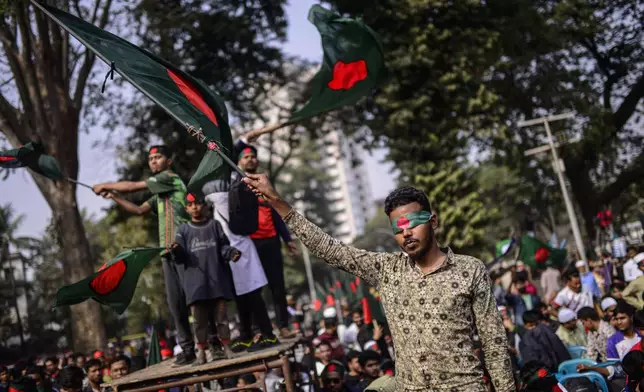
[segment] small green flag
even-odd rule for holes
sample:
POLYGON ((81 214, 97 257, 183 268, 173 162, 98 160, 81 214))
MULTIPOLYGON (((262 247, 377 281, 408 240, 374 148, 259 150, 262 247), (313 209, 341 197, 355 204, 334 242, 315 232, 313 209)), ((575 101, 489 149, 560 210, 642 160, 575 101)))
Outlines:
POLYGON ((60 179, 62 175, 55 159, 51 156, 45 154, 45 150, 41 144, 34 142, 29 142, 23 146, 15 149, 4 151, 0 151, 0 168, 12 169, 24 167, 28 167, 35 172, 54 180, 60 179))
POLYGON ((131 302, 141 272, 149 262, 160 254, 166 248, 138 248, 124 251, 106 263, 94 274, 76 283, 62 287, 58 290, 54 303, 54 307, 78 304, 90 298, 110 307, 119 314, 123 313, 131 302))
POLYGON ((553 266, 558 267, 564 266, 567 258, 567 250, 554 248, 530 236, 524 235, 521 238, 521 246, 519 255, 519 259, 532 268, 541 268, 545 267, 546 263, 552 263, 553 266))
POLYGON ((150 345, 147 359, 146 366, 154 365, 160 363, 162 360, 160 345, 157 332, 155 327, 153 327, 152 332, 150 345))
POLYGON ((510 249, 512 243, 512 239, 505 239, 496 243, 496 253, 495 257, 498 258, 504 256, 510 249))
POLYGON ((385 72, 384 55, 381 42, 377 34, 361 21, 342 17, 316 4, 311 7, 308 18, 311 23, 315 25, 321 36, 324 55, 321 67, 312 80, 312 95, 306 104, 298 111, 293 114, 290 121, 294 122, 306 118, 340 107, 353 104, 359 99, 371 92, 384 77, 385 72))

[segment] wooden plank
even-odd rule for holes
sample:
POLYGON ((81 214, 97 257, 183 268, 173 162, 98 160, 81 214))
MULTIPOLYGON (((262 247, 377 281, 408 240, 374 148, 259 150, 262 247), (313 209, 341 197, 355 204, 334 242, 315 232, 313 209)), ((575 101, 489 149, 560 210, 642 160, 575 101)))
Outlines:
POLYGON ((230 359, 219 360, 199 366, 188 365, 179 367, 173 367, 173 360, 168 360, 152 366, 139 370, 119 379, 101 385, 102 388, 109 387, 116 388, 124 385, 156 380, 174 378, 191 377, 202 373, 215 371, 219 369, 223 370, 226 368, 250 362, 274 359, 278 358, 280 354, 293 349, 299 342, 299 338, 283 340, 280 345, 264 350, 251 353, 244 352, 236 354, 230 359))

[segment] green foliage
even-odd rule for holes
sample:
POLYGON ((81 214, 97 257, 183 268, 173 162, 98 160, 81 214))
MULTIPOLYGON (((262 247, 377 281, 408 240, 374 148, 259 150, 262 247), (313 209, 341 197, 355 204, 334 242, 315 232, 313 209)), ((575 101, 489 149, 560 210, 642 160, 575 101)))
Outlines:
MULTIPOLYGON (((532 193, 521 200, 536 207, 543 222, 551 205, 564 210, 554 174, 548 161, 540 162, 524 157, 524 151, 545 143, 543 129, 517 128, 512 124, 518 119, 575 110, 579 121, 574 128, 569 124, 552 124, 555 132, 568 128, 567 137, 582 135, 582 142, 565 146, 561 150, 574 196, 585 219, 587 234, 593 235, 592 218, 601 206, 615 203, 625 209, 634 201, 622 194, 632 183, 641 184, 644 177, 643 138, 635 133, 640 115, 636 109, 644 93, 642 36, 641 1, 617 1, 613 2, 570 0, 447 2, 436 0, 387 0, 374 3, 366 0, 327 0, 329 4, 346 14, 360 17, 382 37, 390 78, 373 97, 364 100, 356 110, 359 118, 343 118, 347 124, 363 123, 369 126, 376 141, 383 141, 390 150, 390 157, 402 174, 402 181, 419 185, 430 194, 446 230, 441 234, 446 242, 458 248, 473 250, 506 214, 496 214, 497 205, 477 188, 477 168, 472 161, 489 162, 500 168, 505 166, 531 187, 532 193)), ((508 185, 524 192, 521 184, 508 185)))

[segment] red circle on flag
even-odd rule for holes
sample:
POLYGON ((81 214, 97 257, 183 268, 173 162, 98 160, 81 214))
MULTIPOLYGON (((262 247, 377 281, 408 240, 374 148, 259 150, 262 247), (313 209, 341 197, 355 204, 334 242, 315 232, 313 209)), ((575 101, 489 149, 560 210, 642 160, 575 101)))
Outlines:
POLYGON ((127 269, 124 260, 120 260, 106 268, 106 266, 101 267, 100 272, 95 278, 91 280, 90 285, 91 289, 100 295, 105 295, 115 290, 123 278, 127 269))
POLYGON ((410 223, 409 219, 408 218, 403 216, 397 220, 397 227, 404 230, 408 228, 410 223))
POLYGON ((547 261, 548 257, 549 257, 550 253, 547 248, 539 248, 535 253, 534 257, 536 262, 538 263, 542 263, 546 261, 547 261))
POLYGON ((338 60, 334 65, 333 74, 333 79, 328 83, 328 87, 333 90, 349 90, 357 83, 366 79, 368 75, 366 62, 363 60, 358 60, 358 61, 347 63, 338 60))

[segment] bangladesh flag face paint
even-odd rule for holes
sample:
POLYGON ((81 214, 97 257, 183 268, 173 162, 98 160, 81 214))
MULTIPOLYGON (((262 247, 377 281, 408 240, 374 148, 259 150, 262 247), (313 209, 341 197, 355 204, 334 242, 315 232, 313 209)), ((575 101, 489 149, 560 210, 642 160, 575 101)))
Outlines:
POLYGON ((94 274, 76 283, 62 287, 58 291, 55 298, 54 307, 77 304, 91 298, 102 304, 109 306, 118 313, 122 314, 130 303, 140 275, 144 267, 153 259, 159 255, 165 248, 141 248, 124 251, 106 263, 94 274))
POLYGON ((427 211, 419 211, 415 212, 412 212, 404 215, 391 222, 394 234, 398 234, 402 232, 406 229, 410 229, 423 224, 427 223, 432 218, 433 214, 427 211))

